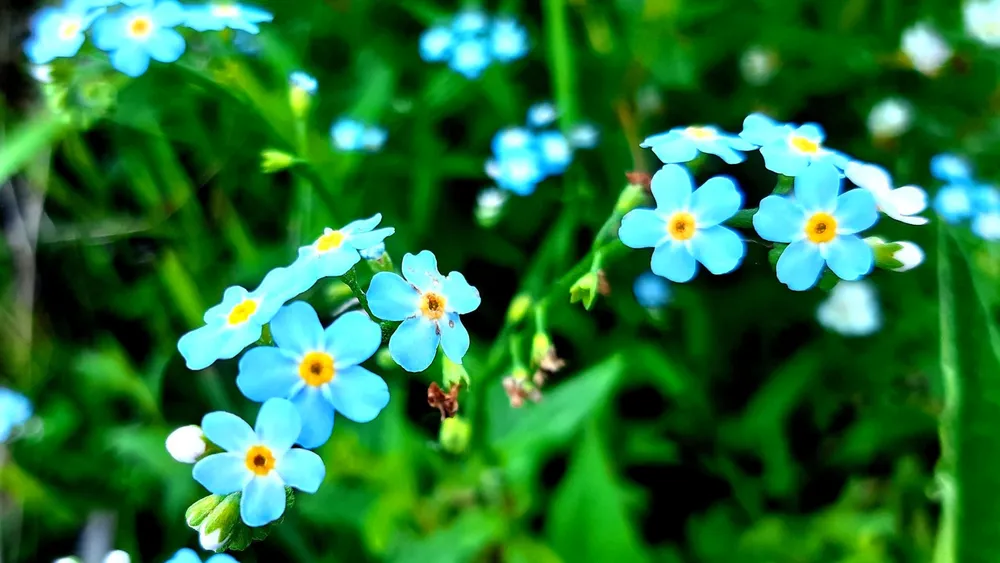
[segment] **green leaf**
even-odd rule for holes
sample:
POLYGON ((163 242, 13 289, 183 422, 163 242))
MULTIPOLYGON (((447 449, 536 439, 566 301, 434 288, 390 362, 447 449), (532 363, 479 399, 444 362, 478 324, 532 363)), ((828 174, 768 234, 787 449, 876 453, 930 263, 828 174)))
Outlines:
POLYGON ((503 563, 563 563, 563 559, 547 545, 539 542, 529 537, 525 536, 516 538, 508 542, 505 546, 503 554, 503 563))
POLYGON ((471 510, 462 513, 451 526, 420 539, 400 542, 400 546, 393 557, 389 559, 392 563, 423 563, 429 561, 437 563, 462 563, 477 560, 475 556, 480 553, 489 545, 499 539, 504 527, 504 522, 499 515, 493 514, 478 510, 471 510))
POLYGON ((597 562, 627 563, 648 561, 626 508, 625 500, 599 436, 598 425, 592 422, 584 432, 582 440, 573 455, 565 478, 555 493, 546 530, 554 547, 564 560, 576 563, 597 562))
POLYGON ((0 152, 0 184, 4 183, 14 174, 24 167, 27 162, 41 151, 50 146, 61 133, 67 129, 68 123, 63 115, 51 113, 45 113, 33 120, 23 124, 6 139, 0 152))

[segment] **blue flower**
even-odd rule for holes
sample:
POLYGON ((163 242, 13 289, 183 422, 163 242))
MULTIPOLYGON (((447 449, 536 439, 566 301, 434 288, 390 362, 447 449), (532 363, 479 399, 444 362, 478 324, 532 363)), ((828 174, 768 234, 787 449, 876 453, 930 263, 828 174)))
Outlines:
POLYGON ((298 257, 290 268, 301 279, 299 286, 311 287, 316 281, 325 277, 342 276, 361 260, 360 251, 380 243, 396 231, 391 227, 375 229, 382 219, 382 214, 376 213, 371 218, 355 220, 339 230, 327 228, 312 244, 298 248, 298 257))
POLYGON ((744 128, 740 135, 743 139, 760 147, 760 151, 765 161, 765 165, 770 171, 789 176, 797 176, 811 164, 817 162, 827 162, 842 170, 848 165, 849 159, 841 153, 825 148, 822 144, 825 138, 825 133, 819 124, 809 123, 797 127, 789 124, 780 124, 761 114, 756 113, 748 116, 744 122, 744 128))
POLYGON ((380 242, 380 243, 359 251, 362 258, 366 260, 372 261, 380 259, 385 253, 386 247, 384 242, 380 242))
POLYGON ((451 29, 447 27, 439 26, 428 29, 421 35, 419 49, 421 58, 428 62, 442 62, 447 59, 451 51, 454 41, 454 35, 451 29))
POLYGON ((218 31, 228 28, 256 35, 260 30, 256 24, 273 21, 273 15, 265 10, 255 7, 232 2, 212 2, 203 6, 194 6, 187 8, 187 17, 184 25, 198 31, 218 31))
POLYGON ((72 57, 79 51, 85 40, 84 32, 88 29, 95 19, 104 13, 105 9, 96 9, 85 1, 71 0, 62 8, 46 7, 37 12, 30 22, 32 33, 24 48, 29 60, 35 64, 45 64, 57 58, 72 57))
POLYGON ((528 51, 528 39, 526 30, 513 19, 498 19, 494 23, 490 32, 491 49, 493 57, 502 62, 508 62, 519 59, 526 55, 528 51))
POLYGON ((491 148, 495 154, 500 155, 509 150, 528 149, 534 146, 535 140, 534 134, 526 128, 518 127, 513 127, 500 130, 494 136, 491 143, 491 148))
POLYGON ((262 405, 253 429, 236 415, 225 412, 212 412, 202 418, 202 428, 207 438, 226 452, 210 455, 200 460, 193 468, 193 478, 214 494, 225 495, 241 490, 240 511, 243 522, 249 527, 260 527, 276 520, 284 513, 286 501, 286 486, 310 493, 316 493, 325 476, 325 468, 320 457, 312 451, 292 447, 302 430, 302 421, 296 407, 286 399, 270 399, 262 405))
POLYGON ((32 415, 33 411, 31 403, 26 397, 12 390, 6 388, 0 387, 0 444, 6 442, 10 436, 14 428, 22 425, 29 420, 32 415))
POLYGON ((371 126, 351 118, 339 118, 331 127, 331 137, 334 147, 341 151, 350 152, 360 150, 377 151, 382 147, 387 137, 387 132, 382 128, 371 126))
POLYGON ((289 78, 289 82, 292 88, 296 88, 301 90, 312 96, 318 91, 318 83, 315 78, 302 71, 295 71, 290 74, 289 78))
POLYGON ((173 27, 182 23, 186 17, 184 7, 172 0, 163 0, 157 3, 143 4, 102 17, 94 24, 93 39, 94 43, 99 49, 109 52, 111 64, 114 68, 131 77, 136 77, 147 71, 151 59, 165 63, 174 62, 182 55, 185 49, 184 39, 173 27))
POLYGON ((985 240, 992 241, 1000 240, 1000 209, 996 209, 979 213, 973 218, 971 228, 974 234, 985 240))
POLYGON ((842 181, 838 170, 830 163, 818 162, 805 169, 795 180, 793 197, 772 195, 763 199, 753 219, 754 228, 763 239, 780 243, 789 243, 777 261, 777 278, 792 290, 804 291, 816 284, 826 264, 840 278, 850 281, 857 280, 871 271, 875 262, 872 248, 856 234, 869 228, 877 222, 879 216, 875 199, 867 189, 856 189, 840 194, 842 181))
POLYGON ((644 148, 650 148, 663 163, 680 163, 692 161, 700 153, 714 154, 729 164, 736 164, 746 159, 740 151, 755 150, 754 145, 738 136, 723 132, 712 126, 677 127, 665 133, 648 137, 639 145, 644 148))
POLYGON ((578 149, 590 149, 595 148, 599 140, 599 133, 596 127, 591 124, 584 123, 574 126, 568 133, 567 138, 571 147, 578 149))
POLYGON ((498 154, 497 158, 487 162, 486 167, 487 174, 496 181, 499 187, 523 196, 532 194, 538 183, 542 181, 545 175, 543 171, 540 156, 536 150, 526 148, 524 149, 510 149, 498 154))
POLYGON ((943 187, 936 194, 933 202, 933 206, 938 215, 946 222, 953 224, 969 218, 973 213, 972 192, 968 184, 951 184, 943 187))
POLYGON ((251 349, 240 359, 237 385, 242 393, 251 400, 261 402, 274 398, 283 398, 292 401, 301 416, 302 430, 296 442, 304 447, 312 449, 324 444, 332 433, 335 411, 355 422, 368 422, 374 419, 389 402, 389 389, 382 378, 359 365, 373 355, 381 345, 381 328, 362 311, 349 312, 339 317, 324 330, 314 309, 305 302, 297 301, 283 307, 271 322, 271 333, 277 347, 264 346, 251 349))
POLYGON ((572 161, 573 153, 569 143, 564 135, 557 131, 548 131, 538 135, 536 139, 540 158, 543 175, 553 175, 562 174, 572 161))
POLYGON ((671 295, 671 289, 669 283, 663 278, 655 274, 651 271, 646 271, 639 275, 634 281, 633 290, 637 302, 643 307, 649 309, 655 309, 663 307, 669 302, 671 295))
POLYGON ((656 204, 656 209, 636 209, 623 216, 618 238, 630 248, 654 248, 650 266, 654 273, 675 282, 687 282, 695 276, 698 261, 715 275, 731 272, 740 265, 746 250, 744 240, 734 231, 720 224, 740 210, 743 197, 734 180, 723 176, 712 178, 695 191, 691 174, 682 166, 670 164, 657 171, 651 181, 651 188, 656 204))
POLYGON ((534 105, 529 108, 527 115, 527 122, 530 127, 544 127, 550 125, 556 120, 558 113, 554 105, 549 102, 542 102, 534 105))
POLYGON ((383 146, 387 139, 387 132, 384 128, 372 126, 368 126, 362 134, 361 139, 361 144, 364 149, 373 152, 379 151, 383 146))
MULTIPOLYGON (((183 548, 175 553, 166 563, 202 563, 202 560, 195 551, 189 548, 183 548)), ((204 563, 238 563, 238 561, 230 555, 226 554, 214 554, 207 559, 204 563)))
POLYGON ((373 277, 367 295, 372 313, 381 319, 391 321, 403 321, 389 340, 389 351, 392 358, 408 372, 421 372, 431 365, 440 342, 447 357, 455 363, 460 364, 470 345, 469 335, 458 315, 470 313, 479 307, 481 300, 478 290, 469 284, 461 273, 453 271, 446 278, 439 273, 434 253, 425 250, 416 255, 406 254, 402 262, 402 272, 405 279, 394 273, 380 272, 373 277))
POLYGON ((967 160, 957 155, 949 153, 943 153, 932 157, 930 163, 931 174, 936 178, 950 184, 961 183, 970 183, 972 180, 972 170, 970 165, 967 160))
POLYGON ((488 46, 485 40, 480 38, 471 38, 457 41, 452 51, 452 55, 449 61, 449 67, 469 79, 477 79, 489 65, 490 61, 488 46))
POLYGON ((309 288, 315 280, 306 285, 300 270, 293 268, 275 268, 266 275, 258 288, 251 292, 239 286, 232 286, 225 290, 222 302, 208 310, 204 316, 205 325, 182 336, 178 342, 178 349, 186 361, 187 367, 192 370, 201 370, 213 364, 216 360, 232 358, 261 337, 263 324, 267 324, 284 303, 309 288))

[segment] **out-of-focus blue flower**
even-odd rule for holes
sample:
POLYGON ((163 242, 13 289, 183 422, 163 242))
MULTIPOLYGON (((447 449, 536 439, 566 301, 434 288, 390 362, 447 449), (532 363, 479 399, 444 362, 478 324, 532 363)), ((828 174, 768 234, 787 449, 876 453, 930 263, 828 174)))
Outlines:
POLYGON ((454 35, 451 29, 447 27, 440 26, 428 29, 421 35, 419 48, 421 58, 428 62, 442 62, 447 59, 454 42, 454 35))
POLYGON ((529 149, 534 146, 535 138, 534 133, 527 129, 522 127, 514 127, 501 130, 494 135, 491 144, 492 149, 495 154, 500 155, 509 150, 516 150, 529 149))
POLYGON ((1000 240, 1000 209, 976 214, 972 221, 971 229, 976 235, 985 240, 992 241, 1000 240))
POLYGON ((334 147, 339 150, 347 152, 362 150, 373 152, 379 150, 383 145, 387 137, 387 133, 384 129, 366 124, 351 118, 339 118, 331 127, 331 137, 334 147))
POLYGON ((249 527, 260 527, 276 520, 284 513, 286 501, 285 485, 309 493, 316 493, 325 476, 325 468, 320 457, 313 452, 293 447, 302 431, 302 421, 296 407, 289 401, 277 398, 266 401, 261 408, 254 429, 236 415, 225 412, 212 412, 202 418, 202 427, 206 437, 225 451, 202 458, 193 468, 193 478, 214 494, 225 495, 242 490, 240 505, 241 520, 249 527))
POLYGON ((760 151, 765 161, 765 165, 770 171, 789 176, 797 176, 811 164, 817 162, 828 162, 842 171, 850 161, 845 155, 824 147, 825 132, 819 124, 809 123, 799 126, 778 123, 763 114, 755 113, 746 117, 740 137, 760 147, 760 151))
POLYGON ((967 160, 957 155, 950 153, 942 153, 931 158, 930 165, 931 172, 934 177, 949 184, 962 183, 970 183, 972 180, 972 169, 967 160))
POLYGON ((284 303, 309 288, 315 280, 308 280, 297 268, 275 268, 266 275, 258 288, 251 292, 239 286, 232 286, 225 290, 221 303, 209 309, 204 316, 205 325, 183 335, 178 342, 178 349, 184 358, 189 369, 200 370, 212 365, 216 360, 232 358, 261 337, 263 324, 267 324, 284 303))
POLYGON ((942 187, 937 193, 933 202, 933 206, 938 215, 946 222, 953 224, 969 218, 973 213, 973 204, 970 186, 966 184, 953 184, 942 187))
POLYGON ((720 131, 712 126, 677 127, 667 132, 648 137, 639 145, 644 148, 650 148, 663 163, 682 163, 691 161, 700 153, 714 154, 730 165, 745 161, 745 156, 740 151, 755 150, 755 145, 735 135, 720 131))
POLYGON ((529 108, 527 115, 527 122, 529 126, 538 128, 547 126, 553 123, 558 116, 558 112, 553 104, 549 102, 542 102, 534 105, 529 108))
POLYGON ((869 228, 877 222, 879 216, 874 196, 866 189, 857 189, 841 194, 842 177, 835 166, 827 162, 817 162, 807 167, 795 180, 794 197, 773 195, 764 198, 753 218, 753 225, 758 234, 766 240, 788 244, 777 262, 777 278, 793 291, 804 291, 816 285, 825 264, 841 279, 851 281, 859 279, 871 271, 874 264, 874 255, 871 247, 856 234, 869 228))
POLYGON ((532 148, 510 149, 498 154, 496 159, 488 161, 486 165, 487 174, 496 182, 500 188, 510 191, 518 195, 530 195, 545 177, 540 156, 538 152, 532 148))
POLYGON ((63 8, 47 7, 43 8, 33 16, 30 22, 31 35, 24 47, 25 52, 30 61, 35 64, 45 64, 57 58, 72 57, 79 51, 85 40, 84 33, 98 17, 105 13, 104 8, 97 8, 82 0, 70 0, 63 8))
POLYGON ((463 36, 473 36, 485 32, 489 24, 489 17, 483 12, 478 10, 470 9, 458 13, 454 16, 451 24, 451 28, 456 35, 463 36))
POLYGON ((29 420, 33 412, 32 404, 26 397, 12 390, 6 388, 0 387, 0 444, 6 442, 10 436, 14 428, 22 425, 29 420))
POLYGON ((386 129, 374 126, 369 126, 364 131, 361 138, 361 144, 364 149, 373 152, 380 151, 387 139, 388 134, 386 129))
POLYGON ((360 251, 378 244, 396 231, 391 227, 374 229, 381 222, 382 216, 379 212, 372 217, 356 220, 338 230, 327 228, 312 244, 298 248, 298 257, 289 269, 299 278, 298 285, 307 289, 320 279, 327 277, 342 276, 361 260, 360 251))
POLYGON ((671 289, 669 284, 664 278, 657 275, 650 271, 646 271, 641 274, 635 279, 633 287, 634 294, 637 301, 642 307, 649 309, 657 309, 663 307, 669 302, 671 295, 671 289))
POLYGON ((314 309, 305 302, 297 301, 283 307, 275 316, 270 325, 276 347, 264 346, 251 349, 240 359, 237 386, 248 399, 260 402, 277 397, 292 401, 302 418, 302 430, 296 442, 304 447, 312 449, 324 444, 332 433, 335 411, 355 422, 368 422, 374 419, 389 402, 389 389, 382 378, 358 365, 371 357, 381 345, 381 328, 362 311, 346 312, 324 330, 314 309))
POLYGON ((995 186, 989 185, 979 185, 971 189, 971 194, 973 205, 977 212, 988 212, 1000 209, 1000 191, 995 186))
POLYGON ((493 57, 502 62, 508 62, 522 58, 527 54, 529 49, 527 31, 513 19, 498 19, 493 24, 490 35, 490 42, 493 57))
POLYGON ((238 51, 246 55, 253 56, 259 54, 261 48, 259 40, 256 35, 242 31, 236 31, 233 38, 233 45, 238 51))
POLYGON ((460 365, 470 345, 469 335, 459 316, 473 311, 479 307, 481 300, 478 290, 469 284, 461 273, 453 271, 446 277, 439 273, 434 253, 425 250, 416 255, 406 254, 402 262, 403 277, 391 272, 379 272, 373 277, 367 295, 372 313, 381 319, 391 321, 403 321, 389 340, 389 352, 394 361, 407 371, 418 372, 427 369, 435 358, 439 342, 449 360, 460 365))
POLYGON ((912 185, 895 188, 888 172, 880 166, 854 161, 848 164, 844 171, 845 176, 856 185, 871 192, 874 197, 879 210, 895 220, 912 225, 922 225, 927 223, 929 219, 917 215, 927 208, 927 194, 922 188, 912 185))
POLYGON ((95 23, 93 33, 94 44, 100 49, 108 52, 112 66, 128 76, 136 77, 147 71, 151 59, 164 63, 175 62, 185 51, 185 43, 183 37, 172 28, 184 22, 186 17, 184 8, 173 0, 162 0, 157 3, 142 4, 104 16, 95 23))
POLYGON ((721 176, 712 178, 695 191, 691 174, 682 166, 670 164, 657 171, 651 181, 651 188, 656 204, 656 209, 634 209, 624 216, 619 231, 619 237, 624 244, 632 248, 654 248, 651 263, 652 272, 678 283, 687 282, 695 276, 699 262, 712 273, 718 275, 733 271, 741 264, 746 249, 744 240, 734 231, 720 224, 740 210, 743 197, 733 178, 721 176))
POLYGON ((212 2, 202 6, 191 6, 186 9, 187 16, 184 25, 198 31, 218 31, 228 28, 256 34, 260 31, 257 24, 272 21, 274 16, 265 10, 255 7, 232 2, 212 2))
POLYGON ((542 172, 546 175, 553 175, 562 174, 572 161, 573 154, 571 146, 563 134, 557 131, 548 131, 538 135, 536 139, 539 153, 541 157, 542 172))
POLYGON ((454 45, 452 56, 449 62, 450 68, 469 79, 477 79, 488 66, 490 61, 487 43, 483 38, 461 39, 454 45))
POLYGON ((318 87, 318 82, 315 78, 304 72, 300 71, 295 71, 290 74, 289 79, 290 87, 302 90, 311 96, 316 94, 318 87))
MULTIPOLYGON (((166 563, 202 563, 201 557, 193 550, 189 548, 183 548, 175 553, 166 563)), ((238 563, 238 561, 230 555, 226 554, 214 554, 204 561, 204 563, 238 563)))
POLYGON ((527 39, 525 30, 512 20, 502 19, 491 22, 487 15, 477 10, 469 10, 457 13, 449 25, 441 25, 430 28, 421 35, 419 49, 421 58, 428 62, 447 62, 449 67, 469 79, 474 79, 480 76, 493 60, 507 62, 522 57, 527 51, 527 39))
POLYGON ((571 146, 576 149, 590 149, 595 148, 599 140, 599 133, 596 127, 592 124, 584 123, 572 127, 567 135, 567 138, 571 146))

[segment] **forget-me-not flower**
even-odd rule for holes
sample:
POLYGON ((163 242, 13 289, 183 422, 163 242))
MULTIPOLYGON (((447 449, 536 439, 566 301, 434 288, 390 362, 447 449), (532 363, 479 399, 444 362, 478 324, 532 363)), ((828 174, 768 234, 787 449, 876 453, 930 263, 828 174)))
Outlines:
POLYGON ((526 30, 513 19, 505 18, 495 20, 490 33, 490 43, 493 57, 502 62, 509 62, 524 57, 528 51, 528 39, 526 30))
POLYGON ((723 132, 712 126, 677 127, 667 132, 648 137, 639 145, 644 148, 651 148, 661 161, 668 164, 689 162, 702 153, 714 154, 730 165, 744 161, 746 157, 742 152, 757 149, 755 145, 738 136, 723 132))
POLYGON ((276 397, 291 400, 301 416, 303 428, 296 442, 306 448, 313 449, 325 443, 332 433, 335 411, 355 422, 368 422, 374 419, 389 402, 389 389, 382 378, 359 365, 373 355, 381 345, 381 328, 362 311, 345 312, 324 330, 314 309, 305 302, 297 301, 284 306, 271 321, 271 333, 276 346, 257 347, 249 351, 240 359, 237 385, 243 394, 253 401, 264 401, 276 397))
POLYGON ((942 153, 931 158, 930 163, 930 168, 932 176, 940 180, 950 184, 964 183, 966 184, 972 182, 972 167, 966 159, 953 153, 942 153))
POLYGON ((309 288, 315 280, 304 277, 298 268, 275 268, 266 275, 257 289, 251 292, 239 286, 232 286, 225 290, 221 303, 210 308, 204 315, 205 325, 183 335, 178 342, 178 349, 184 358, 189 369, 200 370, 212 365, 216 360, 232 358, 261 337, 263 324, 267 324, 284 303, 309 288))
POLYGON ((758 146, 768 169, 776 173, 789 176, 797 176, 811 164, 817 162, 829 162, 841 170, 848 164, 848 160, 843 154, 824 147, 825 132, 819 124, 809 123, 799 126, 778 123, 763 114, 755 113, 746 117, 740 137, 758 146))
POLYGON ((288 400, 275 398, 267 401, 261 406, 254 429, 236 415, 219 411, 206 414, 202 420, 202 427, 207 438, 225 451, 202 458, 193 468, 193 478, 214 494, 225 495, 242 490, 240 502, 241 519, 249 527, 260 527, 276 520, 284 513, 286 502, 286 486, 310 493, 316 493, 325 476, 325 467, 320 457, 312 451, 292 447, 302 431, 302 421, 296 407, 288 400))
POLYGON ((79 51, 85 40, 85 32, 97 18, 105 13, 105 9, 101 8, 96 9, 85 0, 70 0, 62 8, 48 7, 43 8, 33 16, 30 22, 32 33, 24 48, 28 59, 35 64, 45 64, 57 58, 72 57, 79 51))
POLYGON ((541 171, 545 175, 555 175, 562 174, 573 160, 573 150, 565 136, 560 131, 546 131, 536 136, 537 150, 540 156, 541 171))
POLYGON ((881 312, 874 286, 866 280, 859 281, 841 281, 831 290, 829 297, 817 308, 817 319, 825 328, 846 336, 866 336, 878 331, 881 326, 881 312))
POLYGON ((259 30, 258 24, 272 21, 274 15, 260 8, 227 1, 219 1, 200 6, 191 6, 186 9, 187 17, 185 21, 186 26, 199 31, 219 31, 227 28, 241 31, 252 34, 257 34, 259 30))
POLYGON ((510 149, 498 154, 498 158, 487 161, 486 166, 487 175, 495 181, 499 187, 516 194, 524 196, 533 193, 537 186, 545 177, 542 160, 538 152, 533 148, 525 148, 523 149, 510 149))
POLYGON ((336 149, 347 152, 357 151, 362 149, 374 152, 380 149, 387 138, 387 134, 385 130, 377 127, 368 125, 356 119, 343 117, 337 120, 331 127, 331 140, 336 149))
POLYGON ((454 45, 449 63, 450 68, 469 79, 478 78, 491 62, 489 55, 489 46, 484 38, 463 38, 454 45))
MULTIPOLYGON (((202 563, 201 557, 193 550, 189 548, 183 548, 175 553, 166 563, 202 563)), ((238 561, 230 555, 226 554, 214 554, 204 561, 204 563, 238 563, 238 561)))
POLYGON ((588 123, 584 123, 573 126, 567 135, 567 139, 573 149, 591 149, 597 146, 599 138, 599 133, 597 129, 594 125, 588 123))
POLYGON ((951 59, 953 52, 951 48, 941 35, 932 27, 924 22, 920 22, 904 30, 901 40, 901 50, 914 69, 929 77, 935 77, 942 67, 951 59))
POLYGON ((93 37, 94 44, 100 49, 109 53, 111 63, 114 68, 131 77, 136 77, 144 73, 149 67, 150 59, 165 63, 174 62, 182 55, 185 49, 185 43, 182 35, 172 28, 184 22, 186 17, 185 9, 174 0, 162 0, 156 3, 139 4, 134 7, 109 14, 101 18, 94 24, 93 37))
POLYGON ((318 87, 318 81, 310 75, 302 71, 294 71, 289 76, 289 83, 291 87, 301 90, 311 96, 316 94, 318 87))
POLYGON ((321 278, 343 275, 361 260, 361 251, 380 243, 395 232, 393 227, 374 229, 382 221, 382 215, 377 213, 371 217, 353 221, 341 229, 336 230, 328 228, 311 244, 299 248, 297 259, 290 268, 298 276, 302 278, 300 285, 310 287, 321 278))
POLYGON ((850 281, 857 280, 871 271, 874 264, 873 249, 856 234, 869 228, 878 221, 878 212, 875 199, 869 190, 856 189, 840 194, 842 181, 837 167, 827 162, 818 162, 811 165, 795 178, 794 197, 773 195, 764 198, 753 218, 754 228, 761 237, 772 242, 788 243, 777 263, 777 278, 794 291, 804 291, 814 286, 826 264, 840 278, 850 281))
POLYGON ((891 178, 886 170, 878 166, 854 161, 848 164, 844 171, 847 178, 856 185, 869 191, 874 197, 879 210, 895 220, 912 225, 922 225, 927 223, 930 219, 917 215, 927 208, 927 194, 922 188, 911 185, 894 188, 891 178))
POLYGON ((549 102, 541 102, 530 107, 527 114, 527 122, 530 127, 545 127, 553 123, 558 116, 558 112, 553 104, 549 102))
POLYGON ((406 253, 402 262, 403 277, 391 272, 379 272, 373 277, 367 295, 371 312, 381 319, 389 321, 403 321, 389 340, 389 352, 394 361, 407 371, 418 372, 427 369, 435 358, 439 342, 449 360, 460 365, 470 345, 470 337, 459 316, 474 311, 482 303, 479 291, 468 283, 461 273, 452 270, 446 277, 439 273, 435 256, 429 251, 425 250, 416 255, 406 253))
POLYGON ((936 212, 945 222, 953 224, 969 218, 974 212, 971 187, 963 183, 954 183, 940 188, 934 198, 933 205, 936 212))
POLYGON ((655 173, 651 181, 651 189, 656 205, 656 209, 634 209, 624 216, 619 231, 619 237, 624 244, 632 248, 654 248, 651 260, 651 269, 656 274, 678 283, 687 282, 695 276, 699 262, 715 275, 728 273, 736 269, 742 261, 746 250, 745 242, 736 232, 720 224, 735 214, 742 205, 743 197, 734 180, 726 176, 713 177, 696 190, 690 172, 680 165, 668 164, 655 173))
POLYGON ((671 289, 669 283, 662 277, 657 275, 651 271, 645 271, 636 278, 633 285, 633 289, 634 295, 638 303, 643 307, 649 309, 657 309, 663 307, 669 302, 671 295, 671 289))
POLYGON ((421 36, 419 46, 420 56, 427 62, 446 62, 451 69, 470 79, 474 79, 480 76, 493 60, 507 62, 522 57, 527 51, 527 35, 523 28, 511 19, 500 19, 493 21, 484 13, 478 10, 466 10, 455 15, 449 25, 439 25, 426 30, 421 36))
POLYGON ((32 404, 26 397, 10 389, 6 388, 0 387, 0 444, 7 441, 15 428, 20 426, 29 420, 33 412, 32 404))

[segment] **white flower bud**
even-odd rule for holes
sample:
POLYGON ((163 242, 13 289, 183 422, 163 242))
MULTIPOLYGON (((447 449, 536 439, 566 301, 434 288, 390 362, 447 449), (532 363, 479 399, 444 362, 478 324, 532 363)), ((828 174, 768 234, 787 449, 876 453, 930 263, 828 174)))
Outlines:
POLYGON ((208 551, 216 551, 220 549, 228 542, 229 538, 228 536, 224 538, 220 537, 224 529, 218 527, 209 533, 205 533, 205 525, 203 524, 199 529, 199 542, 202 548, 208 551))
POLYGON ((913 114, 912 106, 905 100, 897 98, 889 98, 880 102, 873 107, 868 115, 867 126, 872 136, 876 138, 888 139, 897 137, 906 132, 911 126, 913 114))
POLYGON ((895 243, 902 247, 893 254, 893 258, 903 265, 893 269, 894 271, 903 272, 911 269, 919 265, 924 261, 925 255, 922 249, 914 243, 907 241, 902 241, 895 243))
POLYGON ((740 59, 739 64, 741 73, 745 81, 751 85, 760 86, 770 81, 776 73, 778 69, 778 60, 777 55, 772 51, 758 46, 754 46, 744 52, 740 59))
POLYGON ((925 23, 918 23, 903 32, 901 49, 916 70, 928 76, 935 76, 940 70, 952 57, 953 51, 937 31, 925 23))
POLYGON ((196 425, 189 425, 175 429, 166 439, 166 448, 172 457, 179 462, 191 464, 195 463, 205 452, 206 448, 206 444, 203 433, 200 427, 196 425))
POLYGON ((826 328, 846 336, 866 336, 875 332, 881 327, 881 313, 874 287, 866 281, 841 281, 832 290, 827 300, 820 305, 817 311, 817 320, 826 328))

